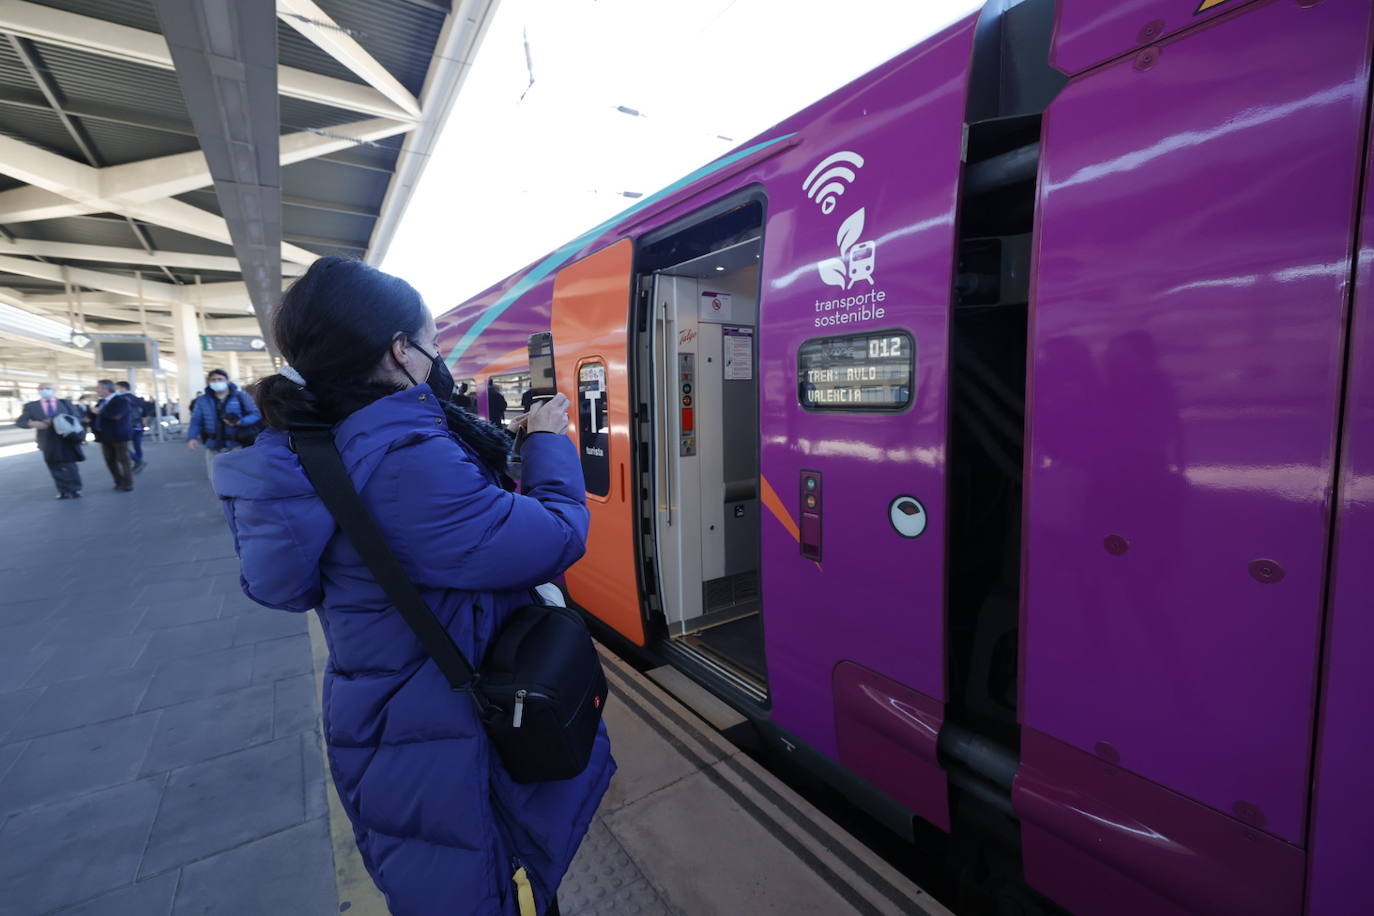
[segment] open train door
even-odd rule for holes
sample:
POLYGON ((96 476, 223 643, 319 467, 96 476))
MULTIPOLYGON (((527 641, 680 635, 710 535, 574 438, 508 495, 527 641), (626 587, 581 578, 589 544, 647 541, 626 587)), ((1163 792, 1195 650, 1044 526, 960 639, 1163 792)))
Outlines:
POLYGON ((635 569, 634 511, 630 495, 630 385, 628 373, 627 325, 631 300, 633 243, 624 239, 565 267, 555 277, 551 320, 559 388, 573 398, 573 438, 577 443, 587 484, 587 504, 592 518, 585 556, 565 573, 567 589, 572 600, 637 644, 644 645, 645 635, 635 569))

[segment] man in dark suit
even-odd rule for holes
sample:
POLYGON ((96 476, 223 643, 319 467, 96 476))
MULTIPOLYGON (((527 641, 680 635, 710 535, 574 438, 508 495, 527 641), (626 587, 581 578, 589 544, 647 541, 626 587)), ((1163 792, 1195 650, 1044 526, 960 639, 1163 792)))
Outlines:
POLYGON ((25 404, 15 425, 20 428, 36 430, 36 443, 42 454, 58 491, 58 499, 79 498, 82 482, 77 463, 85 460, 80 441, 58 435, 53 429, 53 417, 62 414, 79 417, 79 412, 70 400, 56 397, 55 385, 47 383, 40 386, 40 399, 25 404))
POLYGON ((130 454, 133 472, 138 475, 146 466, 143 450, 143 443, 144 431, 143 424, 144 418, 148 413, 149 403, 135 394, 127 381, 117 381, 116 385, 118 392, 129 400, 131 407, 131 427, 132 437, 130 441, 130 454))
POLYGON ((117 393, 115 383, 110 380, 99 380, 98 385, 99 401, 92 410, 91 424, 96 440, 100 442, 106 464, 114 480, 116 491, 128 492, 133 490, 133 474, 129 447, 132 436, 132 409, 129 399, 117 393))
POLYGON ((494 380, 488 379, 488 416, 491 422, 501 425, 505 424, 505 414, 508 407, 506 400, 495 384, 494 380))

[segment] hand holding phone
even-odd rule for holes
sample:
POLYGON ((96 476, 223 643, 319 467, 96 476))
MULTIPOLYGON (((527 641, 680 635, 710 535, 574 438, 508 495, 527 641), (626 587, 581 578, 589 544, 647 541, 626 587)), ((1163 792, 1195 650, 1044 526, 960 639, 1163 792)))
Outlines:
POLYGON ((549 400, 532 404, 525 426, 526 435, 537 432, 550 432, 560 435, 565 434, 569 425, 568 407, 569 399, 563 393, 555 393, 549 400))

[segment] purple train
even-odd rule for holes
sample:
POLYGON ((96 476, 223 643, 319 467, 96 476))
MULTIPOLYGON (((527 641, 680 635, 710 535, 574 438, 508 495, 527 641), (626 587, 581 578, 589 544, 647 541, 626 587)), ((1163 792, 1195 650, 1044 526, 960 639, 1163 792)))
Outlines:
POLYGON ((992 853, 1054 904, 1078 914, 1336 914, 1373 912, 1374 691, 1359 673, 1374 655, 1374 205, 1369 179, 1371 4, 1368 0, 1031 0, 990 5, 448 313, 440 327, 456 375, 474 384, 481 410, 498 413, 530 387, 526 335, 553 331, 560 389, 576 395, 576 423, 593 520, 588 555, 566 577, 570 597, 625 641, 682 670, 745 714, 771 749, 823 777, 899 832, 941 830, 992 853))

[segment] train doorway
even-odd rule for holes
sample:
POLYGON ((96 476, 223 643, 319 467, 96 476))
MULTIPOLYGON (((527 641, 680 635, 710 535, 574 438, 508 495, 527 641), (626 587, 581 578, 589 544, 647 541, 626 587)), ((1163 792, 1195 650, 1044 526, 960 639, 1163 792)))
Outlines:
POLYGON ((761 701, 766 695, 767 669, 764 650, 762 597, 760 589, 759 390, 757 346, 761 226, 756 222, 752 231, 708 245, 677 248, 689 258, 654 270, 646 276, 647 333, 641 337, 641 395, 654 419, 648 432, 652 459, 645 468, 650 499, 645 528, 652 530, 658 605, 671 647, 734 681, 761 701))

